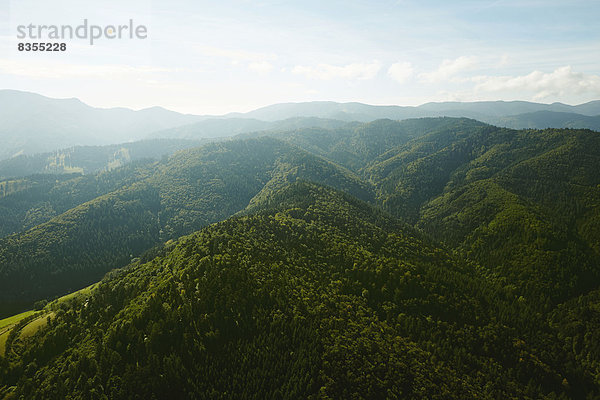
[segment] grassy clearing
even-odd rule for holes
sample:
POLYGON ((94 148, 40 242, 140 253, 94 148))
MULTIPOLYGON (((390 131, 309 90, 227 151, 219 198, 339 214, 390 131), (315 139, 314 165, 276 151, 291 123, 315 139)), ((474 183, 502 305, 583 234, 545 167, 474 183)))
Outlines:
POLYGON ((89 295, 94 288, 98 283, 95 283, 91 285, 61 297, 55 300, 50 303, 51 305, 55 305, 60 303, 83 295, 85 296, 89 295))
MULTIPOLYGON (((8 317, 4 319, 0 320, 0 356, 4 357, 6 341, 9 335, 14 326, 19 323, 19 321, 32 315, 38 311, 31 310, 8 317)), ((20 338, 24 339, 31 336, 46 325, 48 316, 53 319, 55 315, 54 312, 46 312, 45 314, 33 320, 23 327, 19 336, 20 338)), ((49 311, 51 306, 82 296, 88 296, 97 284, 96 283, 72 293, 66 295, 51 302, 45 309, 45 310, 49 311)))
POLYGON ((10 329, 7 329, 1 333, 0 334, 0 357, 4 357, 5 351, 5 345, 8 337, 10 333, 10 329))
POLYGON ((26 338, 33 335, 40 329, 47 325, 48 317, 52 318, 54 317, 54 313, 48 313, 50 314, 45 314, 35 319, 26 325, 21 331, 20 338, 26 338))
POLYGON ((0 320, 0 330, 5 327, 13 325, 17 323, 24 318, 25 318, 35 313, 35 311, 31 310, 25 312, 8 317, 4 319, 0 320))
POLYGON ((0 320, 0 356, 4 357, 5 353, 5 348, 6 342, 11 331, 15 324, 16 324, 23 319, 33 314, 36 312, 31 310, 25 312, 8 317, 4 319, 0 320))

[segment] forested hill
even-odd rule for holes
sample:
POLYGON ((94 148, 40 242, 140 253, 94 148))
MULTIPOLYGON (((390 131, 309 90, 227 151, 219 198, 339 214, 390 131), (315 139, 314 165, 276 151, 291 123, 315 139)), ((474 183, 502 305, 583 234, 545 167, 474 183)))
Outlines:
POLYGON ((89 174, 94 174, 104 171, 110 171, 132 162, 150 159, 159 160, 172 154, 177 151, 202 145, 204 141, 196 140, 174 139, 155 139, 124 143, 116 145, 96 146, 77 146, 51 152, 16 156, 0 161, 0 179, 21 178, 36 174, 70 174, 74 173, 89 174))
POLYGON ((1 182, 0 212, 4 221, 0 234, 14 236, 0 238, 1 309, 11 313, 10 301, 20 299, 18 304, 64 293, 95 281, 111 268, 123 266, 149 247, 224 219, 258 201, 269 198, 270 193, 299 178, 332 186, 378 206, 433 235, 436 239, 462 251, 532 295, 564 300, 593 288, 597 278, 599 224, 598 197, 599 133, 583 130, 534 130, 520 131, 498 128, 468 119, 436 118, 400 121, 380 120, 343 130, 300 130, 270 134, 279 140, 266 137, 209 144, 196 149, 185 150, 160 162, 140 162, 108 172, 72 178, 39 176, 1 182))
POLYGON ((503 276, 527 296, 546 298, 553 303, 597 287, 600 275, 600 174, 600 133, 586 130, 531 130, 517 131, 486 126, 469 131, 444 131, 425 136, 385 153, 363 171, 371 181, 377 182, 379 203, 387 210, 415 224, 437 239, 464 252, 494 272, 503 276))
POLYGON ((62 294, 94 282, 110 269, 126 265, 130 260, 156 244, 194 231, 210 223, 222 220, 246 207, 252 198, 265 188, 276 188, 299 177, 338 188, 365 200, 374 200, 372 185, 363 182, 350 171, 282 142, 267 138, 208 145, 197 149, 183 151, 162 162, 150 164, 136 164, 94 177, 83 177, 39 183, 33 178, 21 182, 23 189, 12 192, 0 199, 0 207, 15 230, 23 230, 0 239, 0 303, 5 313, 10 313, 27 302, 62 294), (32 218, 39 224, 27 229, 32 218), (77 199, 82 202, 78 205, 71 203, 77 199), (17 202, 23 196, 28 202, 17 202), (118 173, 128 171, 123 177, 118 173))
POLYGON ((310 152, 324 157, 357 172, 363 169, 379 156, 394 148, 407 143, 413 139, 438 132, 450 132, 459 131, 467 133, 488 125, 475 120, 463 118, 447 118, 433 118, 411 119, 400 121, 395 121, 388 119, 382 119, 367 123, 330 130, 316 129, 300 129, 276 132, 261 132, 238 136, 242 138, 250 136, 271 136, 289 142, 310 152))
POLYGON ((392 147, 429 132, 456 125, 479 126, 484 125, 475 121, 441 118, 398 122, 382 120, 343 130, 322 131, 302 130, 273 135, 291 144, 266 137, 209 144, 199 148, 182 151, 160 162, 138 161, 124 167, 93 175, 51 176, 41 175, 0 181, 0 214, 5 222, 0 232, 0 273, 0 316, 7 315, 37 300, 62 294, 94 282, 110 269, 123 266, 146 249, 160 242, 189 233, 210 223, 222 220, 297 178, 307 179, 337 188, 364 200, 374 202, 375 192, 373 184, 360 178, 344 166, 358 171, 362 165, 392 147))
POLYGON ((600 132, 575 129, 517 130, 496 127, 468 119, 435 118, 400 121, 383 120, 333 129, 303 129, 255 134, 181 151, 160 161, 141 161, 107 172, 84 176, 35 176, 0 182, 0 216, 10 223, 0 238, 0 310, 5 316, 39 299, 51 299, 94 282, 113 269, 98 286, 69 301, 54 302, 42 312, 51 318, 35 336, 18 336, 18 329, 7 340, 0 391, 34 399, 93 393, 110 398, 153 398, 236 398, 337 398, 441 398, 587 399, 600 397, 600 132))
POLYGON ((448 398, 567 398, 597 390, 588 372, 563 363, 570 353, 562 349, 552 329, 541 337, 524 335, 519 326, 527 317, 516 298, 505 289, 479 275, 475 267, 448 254, 385 214, 344 194, 311 184, 297 183, 275 192, 269 204, 257 205, 253 213, 218 223, 154 251, 155 257, 143 257, 126 268, 107 277, 87 298, 57 304, 48 326, 20 347, 4 365, 3 380, 16 386, 13 395, 36 399, 94 396, 114 398, 448 398))

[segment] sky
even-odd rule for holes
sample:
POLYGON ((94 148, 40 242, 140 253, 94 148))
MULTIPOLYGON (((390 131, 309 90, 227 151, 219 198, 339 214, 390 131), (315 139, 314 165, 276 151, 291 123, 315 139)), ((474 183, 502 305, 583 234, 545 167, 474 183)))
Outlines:
POLYGON ((95 107, 126 107, 136 109, 158 106, 185 113, 202 114, 222 114, 235 111, 243 112, 274 103, 325 100, 374 104, 417 105, 433 101, 523 100, 547 103, 558 102, 577 104, 600 99, 600 1, 554 0, 487 1, 483 0, 433 1, 373 0, 282 1, 114 0, 93 1, 83 0, 0 0, 0 88, 30 91, 57 98, 77 98, 95 107), (47 41, 17 37, 19 25, 78 26, 85 20, 102 28, 126 24, 143 25, 147 30, 147 38, 98 39, 91 46, 88 39, 64 38, 67 48, 64 52, 18 52, 18 43, 47 41))

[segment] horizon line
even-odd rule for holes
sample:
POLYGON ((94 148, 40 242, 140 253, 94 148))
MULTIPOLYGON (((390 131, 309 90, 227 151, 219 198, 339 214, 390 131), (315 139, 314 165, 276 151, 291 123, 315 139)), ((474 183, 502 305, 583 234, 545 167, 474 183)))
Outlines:
POLYGON ((570 104, 558 101, 548 103, 525 100, 500 100, 479 100, 459 101, 455 100, 447 101, 431 101, 415 105, 385 104, 381 104, 367 103, 359 101, 312 100, 308 101, 290 101, 274 103, 270 103, 247 111, 231 111, 221 114, 197 114, 186 112, 178 111, 159 105, 139 108, 128 106, 118 106, 106 107, 93 105, 84 101, 77 97, 54 97, 33 91, 16 89, 2 88, 0 92, 14 92, 31 94, 54 100, 76 100, 89 107, 97 109, 108 110, 124 109, 136 112, 158 108, 166 111, 184 115, 200 117, 225 117, 232 114, 245 114, 273 106, 281 105, 285 105, 317 103, 329 103, 345 105, 348 104, 358 104, 367 106, 378 107, 418 108, 426 105, 435 104, 462 104, 485 103, 525 103, 551 106, 552 105, 562 105, 572 107, 576 107, 600 101, 600 99, 591 100, 583 103, 574 104, 570 104))

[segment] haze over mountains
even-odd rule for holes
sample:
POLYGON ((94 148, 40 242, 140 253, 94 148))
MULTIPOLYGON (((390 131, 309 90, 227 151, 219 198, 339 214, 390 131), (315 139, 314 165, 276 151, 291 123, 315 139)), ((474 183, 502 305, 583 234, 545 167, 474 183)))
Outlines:
POLYGON ((76 99, 53 99, 33 93, 10 90, 0 90, 0 97, 0 160, 20 154, 31 154, 47 152, 77 145, 106 145, 144 139, 150 131, 186 124, 199 119, 195 116, 181 114, 156 107, 135 111, 125 108, 104 109, 91 107, 76 99))
POLYGON ((323 128, 336 128, 353 121, 367 122, 383 118, 398 120, 410 118, 445 116, 473 118, 487 123, 514 128, 529 128, 564 127, 600 130, 600 100, 574 106, 559 103, 545 104, 520 101, 508 102, 455 102, 429 103, 416 107, 388 106, 376 106, 358 103, 314 102, 276 104, 245 113, 232 113, 221 116, 186 115, 156 107, 136 111, 125 108, 104 109, 91 107, 76 99, 54 99, 32 93, 3 89, 0 93, 0 160, 23 154, 43 153, 74 146, 89 145, 106 145, 152 138, 185 139, 203 139, 230 136, 257 131, 274 131, 314 127, 323 128))
POLYGON ((505 116, 538 111, 548 111, 577 113, 585 115, 600 115, 600 101, 594 101, 575 106, 566 105, 561 103, 546 104, 521 101, 441 102, 426 103, 419 106, 380 106, 364 104, 355 102, 347 103, 339 103, 327 101, 315 101, 303 103, 285 103, 268 106, 243 114, 232 113, 225 116, 242 116, 271 121, 295 117, 311 115, 316 117, 365 122, 377 119, 386 118, 400 120, 410 118, 443 116, 462 117, 477 119, 505 116))

